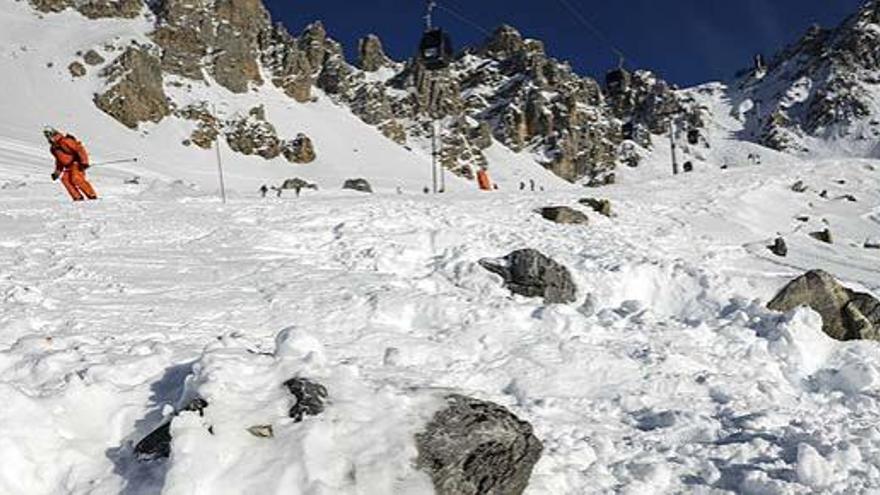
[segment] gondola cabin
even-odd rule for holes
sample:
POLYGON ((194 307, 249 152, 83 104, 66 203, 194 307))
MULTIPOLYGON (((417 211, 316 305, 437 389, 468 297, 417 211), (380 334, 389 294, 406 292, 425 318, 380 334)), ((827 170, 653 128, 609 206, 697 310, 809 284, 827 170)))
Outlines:
POLYGON ((419 58, 427 69, 432 71, 441 70, 449 66, 453 57, 453 49, 451 37, 441 29, 437 28, 433 28, 428 30, 424 33, 419 46, 419 58))
POLYGON ((621 68, 607 72, 605 80, 607 89, 613 93, 624 91, 629 87, 631 78, 629 72, 621 68))

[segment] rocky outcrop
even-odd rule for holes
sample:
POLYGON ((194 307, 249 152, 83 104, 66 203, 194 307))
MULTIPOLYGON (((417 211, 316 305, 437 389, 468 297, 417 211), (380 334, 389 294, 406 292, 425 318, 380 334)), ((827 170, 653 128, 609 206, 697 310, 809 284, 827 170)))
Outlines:
POLYGON ((91 66, 95 66, 103 64, 106 61, 104 57, 99 54, 98 52, 93 49, 89 49, 83 56, 83 59, 85 63, 91 66))
POLYGON ((309 137, 304 134, 300 133, 294 140, 285 142, 282 151, 286 159, 291 163, 304 164, 311 163, 317 158, 313 143, 309 137))
POLYGON ((87 72, 85 67, 82 63, 78 61, 73 61, 68 66, 68 70, 72 77, 77 78, 84 77, 87 72))
POLYGON ((274 126, 265 120, 265 114, 262 106, 251 108, 247 117, 237 119, 227 123, 226 138, 228 145, 233 151, 247 155, 257 155, 265 159, 272 159, 278 157, 282 152, 282 142, 278 137, 274 126))
POLYGON ((358 67, 362 70, 368 72, 374 72, 382 68, 392 66, 393 62, 385 53, 381 41, 378 36, 371 34, 359 41, 358 52, 359 56, 358 61, 358 67))
POLYGON ((356 179, 347 179, 343 185, 343 189, 347 189, 365 193, 372 193, 373 191, 371 186, 367 180, 362 178, 358 178, 356 179))
POLYGON ((261 0, 159 0, 154 8, 159 24, 150 36, 162 49, 162 67, 167 72, 191 79, 203 79, 206 71, 219 84, 233 92, 240 93, 247 91, 251 84, 261 84, 259 37, 269 25, 269 15, 261 0))
POLYGON ((526 489, 534 466, 540 458, 543 448, 541 441, 534 436, 532 426, 521 420, 506 409, 496 404, 459 395, 447 396, 445 407, 436 414, 421 433, 415 435, 418 454, 416 462, 417 468, 429 474, 438 495, 519 495, 526 489))
POLYGON ((527 297, 543 297, 546 304, 562 304, 574 302, 576 298, 577 289, 572 277, 567 268, 536 250, 530 249, 526 249, 513 252, 501 259, 484 259, 480 261, 480 265, 487 270, 502 277, 507 288, 512 292, 527 297))
POLYGON ((279 188, 286 190, 301 190, 305 189, 314 190, 318 190, 318 186, 305 180, 298 178, 293 178, 289 179, 286 179, 279 188))
POLYGON ((880 137, 880 115, 876 112, 875 88, 880 72, 880 57, 877 53, 877 47, 880 42, 880 2, 865 2, 860 10, 833 30, 813 26, 795 43, 785 48, 772 58, 765 69, 744 72, 736 89, 742 93, 736 99, 761 102, 760 108, 754 108, 743 116, 747 128, 758 130, 758 141, 767 146, 781 151, 798 152, 809 152, 813 144, 809 138, 850 141, 856 153, 870 153, 874 148, 868 144, 880 137))
POLYGON ((175 111, 175 116, 196 122, 197 126, 191 134, 185 145, 193 144, 203 149, 208 149, 212 147, 220 132, 221 125, 219 121, 212 113, 208 111, 206 102, 203 102, 195 104, 189 105, 179 110, 175 111))
POLYGON ((822 316, 824 332, 832 338, 843 341, 861 339, 880 340, 880 301, 868 294, 856 292, 841 285, 829 274, 820 270, 813 270, 794 280, 784 287, 768 305, 768 309, 784 312, 790 311, 800 306, 808 306, 822 316))
POLYGON ((544 219, 561 224, 589 224, 589 218, 584 213, 566 206, 558 206, 556 207, 549 207, 541 208, 538 212, 544 219))
POLYGON ((145 48, 137 47, 130 47, 100 74, 106 79, 109 89, 103 93, 95 96, 95 103, 97 107, 124 125, 134 129, 144 122, 158 122, 171 113, 170 106, 163 87, 163 76, 160 61, 145 48))
POLYGON ((133 18, 138 16, 143 10, 145 4, 143 0, 30 0, 32 5, 38 10, 45 13, 60 12, 70 8, 74 9, 84 16, 92 19, 105 18, 133 18))

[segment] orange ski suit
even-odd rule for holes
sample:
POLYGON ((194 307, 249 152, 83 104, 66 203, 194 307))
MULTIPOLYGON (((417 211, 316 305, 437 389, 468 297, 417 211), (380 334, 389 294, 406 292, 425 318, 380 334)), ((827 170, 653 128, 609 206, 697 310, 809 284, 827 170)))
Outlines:
POLYGON ((82 144, 72 136, 58 133, 52 137, 50 150, 55 159, 55 171, 53 178, 61 177, 62 183, 71 197, 75 201, 82 201, 84 196, 91 200, 97 199, 97 194, 86 178, 85 171, 89 166, 89 158, 86 150, 82 144))
POLYGON ((487 170, 482 169, 477 172, 477 179, 478 185, 480 190, 487 191, 492 191, 492 186, 487 170))

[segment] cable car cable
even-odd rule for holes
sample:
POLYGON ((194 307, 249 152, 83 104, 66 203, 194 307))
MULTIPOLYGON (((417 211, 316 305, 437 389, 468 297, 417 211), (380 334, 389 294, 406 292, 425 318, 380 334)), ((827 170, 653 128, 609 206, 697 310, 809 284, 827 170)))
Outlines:
POLYGON ((626 54, 613 43, 610 38, 603 33, 600 29, 593 24, 578 10, 574 8, 568 0, 558 0, 575 18, 578 21, 595 35, 600 41, 604 42, 613 53, 618 57, 620 68, 623 69, 623 63, 627 58, 626 54))
POLYGON ((487 30, 483 26, 461 14, 453 9, 443 4, 436 3, 435 6, 438 9, 442 10, 451 15, 460 21, 470 26, 484 34, 491 37, 491 31, 487 30))

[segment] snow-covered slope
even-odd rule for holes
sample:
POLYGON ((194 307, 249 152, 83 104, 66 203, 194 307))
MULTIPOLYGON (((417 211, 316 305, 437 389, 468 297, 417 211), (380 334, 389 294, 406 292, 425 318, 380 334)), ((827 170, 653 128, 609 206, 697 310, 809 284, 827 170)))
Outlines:
POLYGON ((879 255, 860 246, 880 225, 877 162, 765 164, 613 186, 602 191, 614 201, 615 218, 594 217, 589 227, 559 226, 542 220, 533 210, 547 204, 575 204, 573 193, 532 193, 346 196, 321 192, 298 199, 234 199, 226 208, 189 190, 147 185, 107 185, 102 202, 72 206, 60 200, 56 185, 46 182, 17 183, 20 169, 5 158, 0 167, 0 357, 2 410, 0 491, 7 493, 432 493, 423 476, 414 470, 411 436, 427 419, 422 390, 457 390, 499 402, 533 424, 546 449, 531 479, 529 494, 712 492, 853 493, 880 487, 877 434, 880 347, 874 342, 835 343, 823 335, 818 317, 805 309, 783 317, 761 308, 776 289, 807 268, 825 268, 852 286, 878 293, 879 255), (537 300, 513 297, 475 261, 522 247, 538 248, 571 268, 579 287, 578 304, 546 307, 537 300), (185 414, 173 423, 174 453, 170 461, 137 462, 131 447, 157 425, 194 379, 214 404, 205 418, 185 414), (272 384, 297 370, 321 379, 331 393, 328 415, 292 425, 272 384), (778 233, 787 237, 792 254, 782 261, 764 247, 778 233), (273 439, 258 439, 235 427, 243 423, 273 425, 273 439), (835 231, 836 245, 821 244, 806 234, 827 224, 835 231), (798 178, 813 190, 799 195, 788 188, 798 178), (856 204, 836 198, 844 192, 859 198, 856 204))

